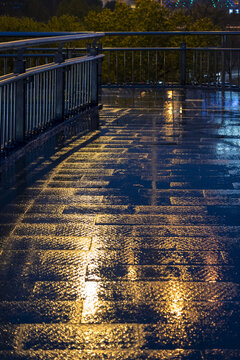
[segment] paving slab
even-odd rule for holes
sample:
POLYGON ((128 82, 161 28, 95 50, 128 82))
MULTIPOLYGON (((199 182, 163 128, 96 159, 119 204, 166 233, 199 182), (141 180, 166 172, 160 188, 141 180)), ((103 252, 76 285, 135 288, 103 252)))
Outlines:
POLYGON ((224 91, 133 89, 104 89, 102 95, 103 108, 100 113, 100 128, 93 132, 56 147, 54 152, 47 152, 35 159, 23 159, 1 174, 0 245, 0 360, 89 360, 94 359, 105 360, 236 360, 240 359, 240 124, 240 93, 224 91))

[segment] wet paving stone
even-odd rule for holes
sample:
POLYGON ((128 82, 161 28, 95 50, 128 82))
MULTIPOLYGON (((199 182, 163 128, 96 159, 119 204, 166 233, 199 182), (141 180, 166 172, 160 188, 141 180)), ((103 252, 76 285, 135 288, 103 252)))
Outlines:
POLYGON ((43 154, 33 161, 23 161, 11 170, 11 176, 0 176, 1 199, 5 198, 0 210, 0 360, 105 360, 240 360, 240 178, 239 165, 240 113, 238 107, 232 104, 240 103, 238 92, 216 92, 169 90, 158 90, 104 89, 102 96, 104 106, 100 114, 101 127, 95 132, 57 147, 55 153, 43 154))

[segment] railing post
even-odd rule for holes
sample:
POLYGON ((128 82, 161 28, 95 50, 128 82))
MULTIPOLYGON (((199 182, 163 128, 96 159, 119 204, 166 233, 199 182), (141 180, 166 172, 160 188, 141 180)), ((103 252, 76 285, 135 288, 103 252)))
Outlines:
POLYGON ((180 48, 181 46, 180 55, 180 84, 183 86, 187 85, 186 84, 186 46, 185 42, 183 43, 181 43, 180 48))
MULTIPOLYGON (((98 62, 98 88, 100 88, 102 84, 102 59, 99 59, 98 62)), ((98 45, 98 54, 102 52, 102 45, 100 42, 98 45)))
MULTIPOLYGON (((17 116, 16 127, 16 141, 20 143, 24 142, 25 134, 25 80, 21 79, 16 82, 16 112, 17 116)), ((17 58, 14 62, 14 67, 13 71, 15 75, 18 75, 25 72, 26 68, 26 63, 23 59, 23 55, 24 51, 22 48, 18 53, 18 57, 17 58)))
MULTIPOLYGON (((97 60, 93 60, 92 62, 91 69, 92 67, 91 82, 91 104, 94 105, 98 104, 98 64, 97 60)), ((98 54, 98 50, 94 43, 93 47, 89 46, 91 47, 88 46, 88 52, 89 56, 95 56, 98 54)))
MULTIPOLYGON (((65 84, 64 71, 64 67, 61 67, 56 70, 56 120, 61 122, 64 118, 64 94, 65 84)), ((62 43, 59 47, 57 53, 55 57, 55 63, 59 63, 59 64, 64 62, 64 57, 62 53, 62 51, 64 44, 62 43)))
MULTIPOLYGON (((222 50, 222 62, 221 66, 222 64, 221 75, 221 87, 225 87, 226 70, 226 59, 225 52, 226 51, 222 50)), ((223 35, 221 38, 221 43, 222 41, 221 45, 223 49, 224 48, 226 47, 226 35, 223 35)))

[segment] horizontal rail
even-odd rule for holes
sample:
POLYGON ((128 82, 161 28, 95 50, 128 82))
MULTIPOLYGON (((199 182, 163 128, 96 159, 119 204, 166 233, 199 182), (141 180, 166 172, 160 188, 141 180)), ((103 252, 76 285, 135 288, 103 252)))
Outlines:
MULTIPOLYGON (((183 49, 180 47, 138 47, 140 48, 135 47, 133 48, 104 48, 103 47, 102 52, 121 51, 146 51, 180 51, 183 49)), ((198 48, 200 47, 187 47, 184 49, 192 51, 240 51, 240 48, 230 48, 204 47, 198 48)))
POLYGON ((79 40, 85 40, 99 38, 103 37, 106 34, 102 33, 89 33, 87 34, 76 34, 72 35, 54 36, 43 38, 19 40, 8 42, 0 43, 0 51, 3 50, 8 50, 21 49, 30 46, 60 42, 62 43, 79 40))
MULTIPOLYGON (((120 32, 105 32, 105 36, 128 36, 157 35, 173 35, 177 36, 181 35, 185 36, 196 35, 204 35, 208 36, 217 35, 240 35, 240 31, 157 31, 139 32, 135 31, 126 32, 122 31, 120 32)), ((88 34, 91 32, 0 32, 0 37, 38 37, 61 36, 66 35, 83 34, 88 34)))
POLYGON ((168 35, 175 36, 182 36, 203 35, 209 36, 216 35, 240 35, 240 31, 157 31, 139 32, 135 31, 137 32, 129 31, 131 32, 105 32, 105 36, 144 36, 148 35, 153 36, 159 35, 168 36, 168 35))
POLYGON ((5 31, 1 32, 0 33, 0 37, 24 37, 22 38, 29 37, 42 37, 59 36, 67 35, 82 34, 87 34, 92 32, 13 32, 9 31, 3 32, 5 31))

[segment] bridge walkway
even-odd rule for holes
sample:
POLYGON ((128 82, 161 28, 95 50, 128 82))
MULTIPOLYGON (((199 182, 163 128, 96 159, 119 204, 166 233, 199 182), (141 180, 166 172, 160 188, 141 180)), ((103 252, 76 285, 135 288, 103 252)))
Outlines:
POLYGON ((116 90, 104 90, 100 129, 66 144, 39 164, 32 162, 16 176, 15 195, 1 210, 1 249, 0 286, 1 330, 0 355, 1 360, 30 359, 115 359, 183 359, 204 360, 240 358, 240 293, 239 289, 240 253, 240 94, 232 92, 161 90, 116 90))

